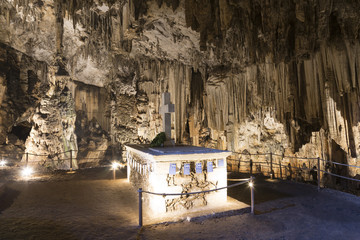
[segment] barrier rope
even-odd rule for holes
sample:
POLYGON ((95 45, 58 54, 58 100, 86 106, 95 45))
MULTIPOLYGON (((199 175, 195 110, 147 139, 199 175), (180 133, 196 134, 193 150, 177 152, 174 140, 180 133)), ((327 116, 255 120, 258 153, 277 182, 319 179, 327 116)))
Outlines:
POLYGON ((205 193, 210 192, 221 190, 228 188, 230 188, 244 184, 250 181, 252 179, 250 178, 249 178, 241 182, 227 186, 219 188, 217 188, 209 190, 201 191, 197 192, 183 193, 157 193, 148 191, 140 190, 144 193, 155 195, 166 196, 174 196, 189 195, 205 193))
MULTIPOLYGON (((319 158, 305 158, 307 159, 311 159, 315 160, 319 159, 321 161, 327 162, 339 165, 350 167, 360 168, 360 166, 357 166, 351 165, 335 162, 330 161, 319 158)), ((360 180, 343 176, 325 171, 320 169, 320 172, 326 173, 333 176, 349 180, 353 181, 360 182, 360 180)), ((262 164, 266 164, 265 168, 270 168, 270 163, 266 162, 260 162, 254 161, 252 162, 254 165, 258 165, 262 166, 262 164)), ((303 171, 306 170, 311 170, 311 168, 305 168, 301 167, 293 166, 290 165, 290 168, 303 171)), ((279 166, 279 167, 275 167, 273 166, 272 169, 276 168, 280 168, 281 165, 283 169, 289 168, 285 163, 284 165, 279 164, 275 162, 275 164, 273 161, 272 165, 275 165, 279 166)), ((241 159, 232 159, 229 161, 235 161, 241 163, 241 162, 250 163, 251 161, 246 160, 242 161, 241 159)), ((317 169, 314 169, 314 171, 317 171, 317 169)), ((290 157, 293 158, 298 158, 296 157, 290 157)), ((306 159, 304 158, 299 158, 302 159, 306 159)), ((245 154, 248 155, 250 154, 245 154)))
MULTIPOLYGON (((196 192, 184 193, 158 193, 147 191, 142 190, 142 188, 138 188, 139 206, 139 226, 142 227, 143 223, 143 207, 142 200, 143 202, 142 194, 145 193, 153 195, 159 195, 164 197, 169 196, 176 196, 189 195, 206 193, 225 189, 237 186, 244 184, 248 182, 253 184, 254 177, 250 177, 252 178, 244 179, 238 179, 240 180, 244 180, 244 181, 224 187, 208 190, 196 192)), ((253 185, 250 185, 251 195, 251 203, 250 207, 251 211, 251 214, 254 214, 254 189, 253 185)))
MULTIPOLYGON (((27 154, 33 156, 43 156, 56 155, 60 155, 66 153, 73 152, 77 152, 80 150, 72 149, 74 150, 69 150, 53 154, 40 154, 28 152, 17 152, 12 154, 10 153, 1 153, 0 151, 0 158, 1 156, 5 157, 11 155, 23 155, 27 154)), ((91 150, 88 152, 104 152, 108 150, 106 149, 104 150, 91 150)))
POLYGON ((330 175, 342 178, 349 180, 356 181, 356 182, 360 182, 360 180, 356 179, 343 176, 332 173, 322 170, 319 171, 325 173, 326 173, 330 175))
MULTIPOLYGON (((0 153, 0 157, 6 158, 9 160, 17 160, 16 156, 21 154, 30 156, 41 157, 47 157, 51 156, 58 157, 57 159, 47 160, 46 159, 42 160, 32 160, 27 163, 49 163, 54 162, 67 161, 72 159, 77 160, 81 159, 82 160, 97 160, 97 159, 101 160, 101 158, 81 157, 82 158, 73 156, 73 158, 68 157, 66 158, 59 158, 59 155, 66 154, 72 152, 78 152, 80 151, 75 149, 73 150, 69 150, 54 154, 39 154, 27 152, 21 152, 23 153, 18 152, 13 154, 5 153, 0 153)), ((245 152, 247 153, 239 152, 234 152, 232 153, 247 156, 265 156, 267 155, 293 159, 315 160, 319 159, 320 161, 327 162, 333 164, 338 165, 355 168, 360 168, 360 166, 351 165, 327 160, 321 158, 309 157, 287 156, 283 154, 271 153, 255 153, 245 152)), ((259 165, 268 168, 272 165, 281 166, 283 167, 276 167, 272 166, 272 169, 277 168, 283 168, 285 169, 290 168, 285 164, 281 165, 281 164, 275 162, 271 162, 273 163, 261 161, 262 162, 237 159, 230 159, 229 161, 237 162, 250 163, 252 162, 255 165, 259 165), (262 165, 266 164, 266 166, 262 165)), ((333 176, 355 181, 360 181, 356 179, 343 176, 331 173, 326 171, 320 170, 320 171, 328 174, 333 176)), ((304 170, 304 168, 295 166, 289 166, 293 169, 304 170)), ((93 150, 92 152, 104 152, 108 150, 93 150)), ((213 191, 220 190, 221 189, 216 189, 213 191)), ((159 193, 158 195, 164 195, 159 193)), ((186 193, 185 195, 190 193, 186 193)))
POLYGON ((306 159, 317 160, 317 157, 304 157, 292 156, 288 156, 280 154, 273 153, 269 152, 271 153, 245 153, 237 152, 233 152, 234 154, 253 156, 262 156, 269 155, 281 157, 286 158, 291 158, 302 159, 306 159))
POLYGON ((357 166, 345 164, 331 161, 322 159, 319 160, 326 162, 327 162, 338 165, 347 166, 349 167, 360 168, 360 166, 357 166))

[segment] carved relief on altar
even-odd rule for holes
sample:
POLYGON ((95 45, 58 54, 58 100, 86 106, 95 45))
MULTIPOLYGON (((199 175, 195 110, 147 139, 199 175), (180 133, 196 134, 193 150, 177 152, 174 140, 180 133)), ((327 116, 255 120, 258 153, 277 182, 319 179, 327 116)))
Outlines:
MULTIPOLYGON (((209 174, 216 174, 216 169, 220 167, 224 167, 223 159, 210 159, 212 160, 192 161, 184 161, 178 164, 174 163, 169 163, 169 172, 166 179, 168 187, 177 186, 181 186, 181 193, 199 192, 214 189, 219 187, 217 180, 209 181, 209 174)), ((168 198, 164 199, 167 213, 169 211, 174 211, 184 209, 190 209, 196 206, 205 206, 208 204, 207 197, 210 193, 201 193, 197 194, 177 196, 172 198, 168 198)))

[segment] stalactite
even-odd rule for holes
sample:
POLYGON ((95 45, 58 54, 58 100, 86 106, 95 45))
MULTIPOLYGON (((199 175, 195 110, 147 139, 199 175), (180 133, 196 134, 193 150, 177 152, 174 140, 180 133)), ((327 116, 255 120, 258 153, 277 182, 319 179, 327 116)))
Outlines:
POLYGON ((57 0, 55 4, 56 23, 55 28, 56 26, 56 51, 57 55, 62 55, 63 51, 63 37, 64 27, 63 29, 64 22, 63 17, 64 19, 65 10, 61 4, 60 0, 57 0))
MULTIPOLYGON (((112 89, 114 109, 123 100, 130 109, 117 109, 112 112, 123 110, 130 116, 125 116, 129 123, 118 124, 117 133, 122 133, 129 129, 131 142, 136 140, 138 134, 142 142, 151 139, 155 133, 161 131, 161 118, 158 112, 161 91, 170 91, 178 113, 173 121, 176 140, 195 144, 239 150, 252 147, 257 150, 274 149, 281 144, 287 146, 283 138, 286 131, 293 151, 297 151, 307 144, 314 144, 320 130, 344 151, 350 146, 352 157, 359 155, 359 107, 360 65, 358 20, 359 4, 335 1, 223 1, 181 1, 178 7, 176 1, 116 1, 110 0, 91 1, 59 0, 55 14, 72 21, 74 33, 67 32, 66 39, 75 46, 75 52, 66 55, 73 76, 78 77, 86 70, 93 70, 105 80, 98 81, 112 89), (170 2, 179 10, 174 12, 167 6, 175 7, 170 2), (151 134, 149 128, 155 129, 151 134)), ((15 0, 12 6, 7 0, 0 11, 14 16, 11 25, 21 28, 22 23, 29 30, 34 29, 40 19, 38 14, 35 0, 15 0), (33 22, 24 22, 29 16, 35 17, 33 22)), ((58 37, 62 35, 61 30, 69 26, 60 22, 58 37)), ((27 44, 33 49, 35 44, 29 40, 27 44)), ((124 115, 117 112, 116 119, 124 115)), ((47 43, 50 49, 54 43, 47 43)))

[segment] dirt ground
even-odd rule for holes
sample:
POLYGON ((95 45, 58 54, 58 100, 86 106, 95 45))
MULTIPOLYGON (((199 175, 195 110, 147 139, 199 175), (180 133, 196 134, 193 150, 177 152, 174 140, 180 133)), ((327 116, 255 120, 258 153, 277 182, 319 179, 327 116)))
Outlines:
POLYGON ((0 199, 0 239, 359 239, 360 233, 360 198, 346 193, 328 189, 322 189, 319 193, 314 185, 266 179, 258 177, 255 183, 255 215, 250 214, 249 209, 250 191, 246 185, 228 189, 228 197, 244 202, 242 209, 225 211, 217 214, 210 214, 200 217, 189 217, 179 221, 171 221, 158 224, 146 225, 147 218, 143 228, 138 227, 138 199, 137 194, 125 178, 126 170, 122 169, 117 174, 117 180, 112 179, 113 175, 109 168, 97 168, 95 169, 80 170, 73 174, 58 172, 51 174, 44 174, 28 181, 18 179, 16 174, 0 170, 0 179, 7 181, 4 191, 0 199))

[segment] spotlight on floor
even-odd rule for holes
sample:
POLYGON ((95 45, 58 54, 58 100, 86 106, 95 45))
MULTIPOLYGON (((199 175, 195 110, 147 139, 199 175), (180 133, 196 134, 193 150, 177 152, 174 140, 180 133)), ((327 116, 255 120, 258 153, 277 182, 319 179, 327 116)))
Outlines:
POLYGON ((120 166, 121 165, 117 162, 115 161, 113 162, 112 163, 113 177, 114 181, 116 178, 116 171, 120 166))
POLYGON ((252 188, 254 187, 254 185, 252 181, 249 182, 249 187, 252 188))
POLYGON ((0 163, 0 167, 5 167, 7 162, 5 160, 1 160, 0 163))
POLYGON ((25 167, 21 172, 22 177, 30 177, 33 173, 33 169, 30 167, 25 167))
POLYGON ((112 165, 112 170, 116 170, 119 168, 120 164, 117 162, 113 162, 112 165))

